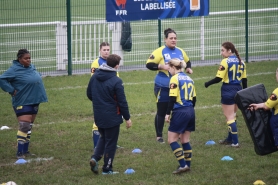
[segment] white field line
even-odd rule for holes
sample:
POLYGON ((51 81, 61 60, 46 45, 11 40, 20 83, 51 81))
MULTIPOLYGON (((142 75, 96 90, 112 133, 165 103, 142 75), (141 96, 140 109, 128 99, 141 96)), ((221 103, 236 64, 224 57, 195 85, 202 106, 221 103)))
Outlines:
MULTIPOLYGON (((46 90, 59 90, 72 89, 87 88, 87 86, 65 86, 67 87, 55 88, 49 88, 46 90)), ((152 81, 148 81, 150 82, 142 82, 128 83, 124 83, 124 85, 138 85, 147 84, 151 84, 155 83, 152 81)), ((264 72, 264 73, 248 74, 248 77, 252 76, 256 76, 263 75, 273 74, 275 72, 264 72)), ((196 81, 204 79, 211 79, 215 77, 211 76, 208 76, 210 77, 205 77, 195 78, 192 80, 196 81)))
POLYGON ((25 160, 25 163, 20 164, 14 163, 4 164, 0 164, 0 166, 4 166, 17 165, 21 165, 32 162, 48 161, 55 159, 53 158, 55 157, 49 157, 51 158, 41 158, 29 159, 25 160))
MULTIPOLYGON (((36 124, 33 126, 38 127, 41 125, 51 124, 55 124, 60 123, 58 124, 65 123, 72 123, 72 122, 76 123, 80 123, 88 121, 93 121, 93 114, 91 117, 87 117, 82 119, 74 120, 73 119, 69 120, 60 121, 54 122, 45 122, 41 124, 36 124)), ((221 106, 222 105, 218 105, 214 104, 216 105, 206 106, 197 106, 196 105, 195 110, 203 109, 220 108, 221 106)), ((148 113, 138 114, 132 114, 129 116, 134 117, 139 117, 149 115, 154 115, 157 113, 153 112, 146 112, 148 113)))

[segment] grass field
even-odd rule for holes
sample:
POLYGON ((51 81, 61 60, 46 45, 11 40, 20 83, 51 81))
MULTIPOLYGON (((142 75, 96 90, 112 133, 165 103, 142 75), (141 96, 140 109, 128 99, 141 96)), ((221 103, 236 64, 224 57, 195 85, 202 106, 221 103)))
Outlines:
MULTIPOLYGON (((156 72, 146 70, 121 72, 120 77, 124 80, 126 94, 130 109, 131 117, 133 124, 132 129, 126 130, 122 124, 118 144, 125 148, 117 150, 114 162, 114 170, 121 173, 113 176, 94 175, 90 170, 89 161, 92 152, 93 144, 91 138, 91 131, 93 120, 91 103, 86 96, 86 87, 91 75, 81 75, 50 77, 44 77, 44 81, 49 100, 49 102, 41 104, 39 113, 33 127, 30 149, 36 156, 31 162, 23 165, 15 165, 17 123, 16 118, 12 109, 9 95, 0 90, 1 105, 0 110, 0 126, 9 126, 10 130, 0 130, 0 184, 11 180, 20 185, 40 185, 109 184, 124 184, 151 185, 166 184, 215 185, 251 185, 257 180, 262 180, 268 185, 274 185, 278 182, 277 169, 277 162, 278 152, 263 156, 259 156, 255 153, 253 143, 240 111, 238 111, 237 117, 240 147, 239 149, 231 148, 217 144, 208 147, 204 144, 209 140, 217 141, 225 137, 227 129, 224 116, 221 109, 220 100, 220 90, 221 84, 216 84, 206 89, 203 84, 215 76, 218 66, 201 66, 193 67, 194 72, 191 76, 195 82, 197 95, 196 114, 196 131, 191 134, 191 143, 193 152, 191 169, 190 173, 179 175, 172 175, 178 164, 168 144, 160 144, 156 142, 153 122, 156 109, 155 100, 153 93, 153 80, 156 72), (133 168, 136 172, 130 176, 123 173, 128 168, 133 168), (220 161, 223 156, 231 156, 234 161, 220 161), (140 147, 142 154, 132 154, 132 150, 140 147), (45 161, 34 161, 39 158, 49 159, 45 161)), ((247 63, 248 87, 260 83, 264 83, 268 96, 278 86, 275 77, 275 71, 278 66, 276 60, 268 62, 255 62, 247 63)), ((167 124, 164 126, 164 139, 167 140, 167 124)), ((104 164, 100 160, 100 165, 104 164)))

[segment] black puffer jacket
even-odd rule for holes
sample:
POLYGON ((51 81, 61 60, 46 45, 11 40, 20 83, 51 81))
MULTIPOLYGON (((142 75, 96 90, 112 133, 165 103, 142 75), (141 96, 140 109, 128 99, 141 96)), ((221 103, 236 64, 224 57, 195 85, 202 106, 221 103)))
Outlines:
POLYGON ((94 117, 96 125, 100 128, 110 128, 120 124, 123 122, 122 115, 125 120, 129 120, 130 116, 126 99, 122 80, 116 75, 116 70, 105 64, 103 64, 94 74, 91 78, 87 88, 87 97, 92 101, 93 107, 94 117))

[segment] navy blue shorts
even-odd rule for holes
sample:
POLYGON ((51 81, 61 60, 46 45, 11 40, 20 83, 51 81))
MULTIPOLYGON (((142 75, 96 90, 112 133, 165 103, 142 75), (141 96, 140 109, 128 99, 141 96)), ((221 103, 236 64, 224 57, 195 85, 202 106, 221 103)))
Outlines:
POLYGON ((169 102, 169 86, 168 88, 166 87, 159 87, 159 86, 155 84, 154 89, 154 93, 157 99, 157 102, 169 102))
POLYGON ((191 106, 189 107, 183 107, 176 109, 173 110, 170 122, 170 127, 169 125, 168 131, 181 134, 185 132, 186 131, 195 131, 195 111, 193 107, 191 106))
POLYGON ((236 104, 234 99, 237 92, 241 90, 242 90, 242 89, 241 85, 237 84, 238 85, 228 84, 224 84, 224 82, 221 88, 221 103, 227 105, 231 105, 236 104))
POLYGON ((37 114, 39 109, 39 104, 35 104, 31 105, 27 105, 14 107, 13 108, 17 117, 24 115, 30 115, 37 114))
POLYGON ((274 115, 274 110, 272 110, 272 114, 270 120, 270 124, 271 128, 274 138, 275 142, 275 146, 278 146, 278 114, 276 115, 274 115))

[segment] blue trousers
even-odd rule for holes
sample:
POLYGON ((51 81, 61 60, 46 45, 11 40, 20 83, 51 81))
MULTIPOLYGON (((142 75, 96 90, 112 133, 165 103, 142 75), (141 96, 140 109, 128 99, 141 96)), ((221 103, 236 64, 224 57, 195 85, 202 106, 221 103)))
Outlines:
POLYGON ((94 153, 91 158, 93 158, 97 161, 99 161, 102 157, 102 155, 104 159, 103 172, 113 171, 113 165, 112 165, 116 151, 117 147, 118 138, 120 130, 120 125, 115 126, 110 128, 102 128, 98 127, 98 130, 100 134, 100 137, 96 147, 94 150, 94 153))

